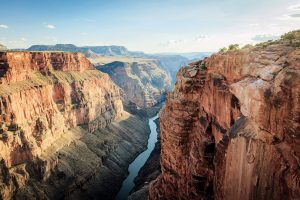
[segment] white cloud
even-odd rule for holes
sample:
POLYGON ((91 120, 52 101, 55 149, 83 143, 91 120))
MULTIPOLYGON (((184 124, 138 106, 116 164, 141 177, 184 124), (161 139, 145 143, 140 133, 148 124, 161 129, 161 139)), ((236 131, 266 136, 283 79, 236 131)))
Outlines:
POLYGON ((83 35, 87 35, 87 32, 82 32, 79 34, 83 35))
POLYGON ((47 27, 46 28, 50 29, 54 29, 57 28, 53 25, 49 24, 45 26, 47 27))
POLYGON ((206 35, 200 35, 192 39, 185 39, 169 40, 170 41, 160 43, 159 46, 168 47, 173 47, 177 46, 175 47, 186 45, 191 43, 200 42, 206 41, 211 38, 210 36, 206 35))
POLYGON ((296 4, 296 5, 289 6, 288 9, 289 10, 296 11, 300 11, 300 4, 296 4))
POLYGON ((194 38, 194 41, 198 42, 202 41, 206 39, 207 39, 211 38, 207 35, 199 35, 201 36, 196 36, 198 37, 194 38))
POLYGON ((252 39, 252 40, 261 42, 271 40, 275 40, 280 38, 280 37, 279 35, 269 34, 264 34, 260 35, 256 35, 250 39, 252 39))
POLYGON ((295 4, 297 5, 292 5, 287 8, 288 11, 289 9, 289 13, 287 13, 277 18, 277 19, 282 20, 300 20, 300 13, 296 11, 300 11, 300 4, 295 4))
POLYGON ((0 28, 8 29, 7 28, 9 27, 7 25, 1 24, 0 23, 0 28))
POLYGON ((300 20, 300 14, 285 14, 283 15, 277 19, 281 20, 300 20))
POLYGON ((166 46, 170 47, 171 46, 175 46, 179 45, 184 44, 188 41, 184 40, 178 39, 180 40, 170 40, 166 42, 162 43, 159 44, 162 46, 166 46))

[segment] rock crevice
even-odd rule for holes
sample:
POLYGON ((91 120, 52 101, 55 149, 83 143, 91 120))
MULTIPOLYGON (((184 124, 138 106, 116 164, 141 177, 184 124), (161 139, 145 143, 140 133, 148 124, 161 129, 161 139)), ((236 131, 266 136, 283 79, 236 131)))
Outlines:
POLYGON ((162 173, 151 185, 149 191, 150 199, 295 199, 300 197, 298 178, 300 175, 298 162, 300 155, 300 149, 298 145, 300 141, 299 109, 300 101, 300 86, 299 49, 283 44, 276 44, 266 47, 258 47, 215 54, 201 61, 193 63, 179 70, 174 91, 168 94, 166 104, 160 115, 161 139, 161 163, 162 173))

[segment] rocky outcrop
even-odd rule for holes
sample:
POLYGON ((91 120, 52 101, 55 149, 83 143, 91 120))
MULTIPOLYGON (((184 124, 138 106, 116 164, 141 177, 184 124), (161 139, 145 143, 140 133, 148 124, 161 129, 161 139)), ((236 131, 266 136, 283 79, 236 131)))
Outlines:
POLYGON ((300 150, 299 146, 300 140, 300 81, 300 50, 285 43, 279 43, 263 47, 231 51, 221 54, 215 54, 210 57, 182 68, 177 75, 177 80, 174 91, 168 94, 166 104, 160 116, 161 138, 162 145, 161 156, 161 166, 162 174, 151 184, 149 194, 151 199, 274 199, 300 199, 300 189, 299 185, 300 175, 300 150))
POLYGON ((103 72, 108 74, 115 83, 123 90, 124 98, 124 102, 127 106, 131 102, 132 102, 141 108, 147 108, 152 107, 157 104, 163 101, 165 97, 166 93, 171 87, 170 77, 165 71, 158 67, 159 62, 154 60, 145 60, 140 62, 121 62, 117 61, 101 66, 99 66, 96 68, 103 72))
POLYGON ((86 195, 108 195, 112 199, 122 181, 128 165, 138 152, 142 151, 147 139, 146 121, 130 115, 124 111, 120 97, 119 87, 112 82, 108 75, 97 71, 82 53, 40 52, 1 52, 0 57, 0 161, 1 168, 0 175, 0 198, 5 199, 15 198, 19 199, 31 198, 45 199, 52 198, 56 195, 64 196, 75 194, 79 195, 77 190, 88 191, 86 195), (109 181, 101 181, 99 177, 115 178, 115 186, 105 190, 104 183, 109 181), (99 186, 96 191, 91 188, 99 186), (93 185, 88 187, 84 183, 93 185))

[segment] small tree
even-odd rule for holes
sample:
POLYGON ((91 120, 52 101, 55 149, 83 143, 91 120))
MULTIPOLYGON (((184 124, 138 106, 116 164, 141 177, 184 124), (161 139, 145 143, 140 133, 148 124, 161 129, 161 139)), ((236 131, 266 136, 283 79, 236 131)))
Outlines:
POLYGON ((230 44, 228 48, 228 50, 238 50, 239 48, 239 44, 230 44))
POLYGON ((228 50, 226 49, 228 48, 224 47, 220 49, 219 52, 220 53, 224 53, 228 50))
POLYGON ((300 30, 295 30, 297 31, 291 31, 281 36, 281 40, 286 41, 288 41, 291 45, 296 46, 300 46, 299 43, 300 45, 300 30))

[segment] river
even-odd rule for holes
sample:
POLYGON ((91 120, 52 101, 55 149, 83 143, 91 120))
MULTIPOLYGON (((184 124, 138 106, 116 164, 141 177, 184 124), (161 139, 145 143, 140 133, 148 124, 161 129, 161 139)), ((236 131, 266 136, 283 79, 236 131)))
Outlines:
POLYGON ((158 134, 156 129, 157 127, 154 121, 157 117, 157 116, 154 117, 149 119, 149 125, 151 132, 148 141, 147 149, 145 151, 138 155, 138 157, 130 164, 128 169, 129 173, 128 177, 123 181, 122 186, 120 190, 115 199, 116 200, 126 200, 130 192, 133 188, 135 184, 134 185, 134 180, 136 176, 137 176, 140 169, 142 168, 149 157, 154 148, 157 141, 157 136, 158 134))

